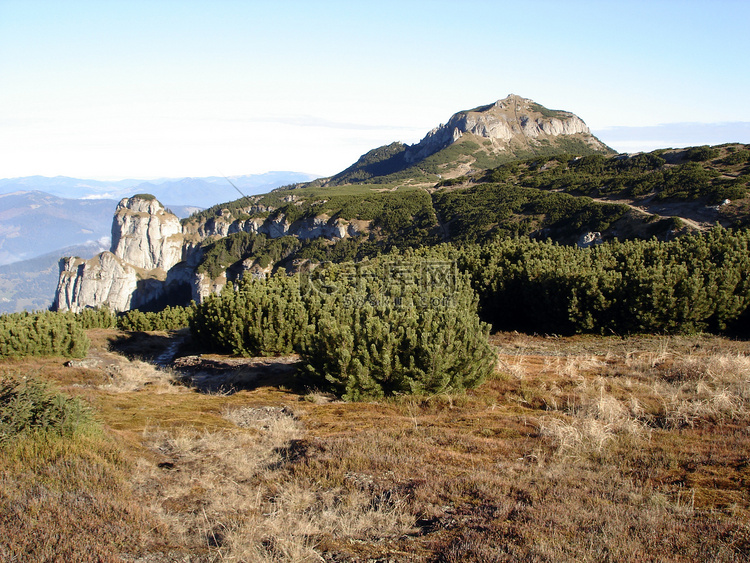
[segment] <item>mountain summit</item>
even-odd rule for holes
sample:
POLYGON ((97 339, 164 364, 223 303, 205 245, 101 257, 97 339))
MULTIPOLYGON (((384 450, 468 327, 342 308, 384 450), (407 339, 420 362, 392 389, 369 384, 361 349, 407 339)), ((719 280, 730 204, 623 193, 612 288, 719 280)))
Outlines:
POLYGON ((550 110, 529 99, 512 94, 507 97, 492 104, 454 114, 447 123, 432 130, 418 143, 407 150, 407 159, 414 161, 419 161, 458 141, 466 134, 492 141, 492 149, 501 152, 534 151, 553 144, 561 136, 578 140, 598 152, 613 152, 609 148, 596 138, 582 120, 571 112, 556 110, 550 110))
POLYGON ((364 155, 352 166, 327 180, 328 185, 364 182, 380 182, 379 178, 393 175, 418 166, 418 174, 438 174, 442 177, 452 177, 463 174, 470 170, 491 168, 512 160, 565 153, 580 155, 598 153, 611 155, 615 152, 594 136, 581 118, 568 111, 551 110, 529 99, 512 94, 495 103, 456 113, 447 122, 433 129, 417 144, 407 145, 398 142, 372 150, 364 155))

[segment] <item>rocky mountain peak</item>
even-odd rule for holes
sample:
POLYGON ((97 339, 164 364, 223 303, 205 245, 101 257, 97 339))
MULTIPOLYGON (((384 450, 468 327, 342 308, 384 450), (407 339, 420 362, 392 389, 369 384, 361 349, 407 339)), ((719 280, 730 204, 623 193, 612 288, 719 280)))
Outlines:
POLYGON ((153 215, 162 214, 166 213, 164 206, 153 196, 146 194, 138 194, 128 198, 123 198, 118 204, 116 208, 116 213, 122 210, 126 210, 138 213, 147 213, 153 215))
POLYGON ((511 151, 517 147, 525 147, 533 150, 534 147, 552 143, 560 136, 574 137, 584 142, 592 148, 604 152, 612 152, 595 137, 583 121, 573 113, 559 110, 550 110, 531 100, 514 94, 491 104, 460 112, 453 115, 446 124, 442 124, 432 130, 417 144, 412 146, 407 153, 407 160, 414 162, 420 160, 456 142, 465 135, 470 134, 480 138, 491 140, 496 150, 503 151, 511 151))
POLYGON ((144 195, 137 195, 130 198, 124 198, 117 204, 112 227, 112 244, 111 251, 114 255, 137 268, 148 270, 159 269, 166 271, 182 260, 182 229, 179 219, 173 214, 165 209, 161 203, 152 196, 144 195))

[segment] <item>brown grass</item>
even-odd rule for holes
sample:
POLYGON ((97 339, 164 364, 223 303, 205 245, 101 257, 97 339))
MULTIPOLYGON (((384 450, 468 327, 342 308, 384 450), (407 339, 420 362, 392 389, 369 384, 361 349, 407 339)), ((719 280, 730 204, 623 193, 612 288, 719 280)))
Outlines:
POLYGON ((64 368, 54 360, 12 367, 33 369, 90 402, 105 428, 105 439, 69 450, 58 469, 47 471, 45 463, 17 456, 4 461, 2 507, 16 518, 3 520, 9 548, 40 562, 54 550, 60 560, 189 561, 619 561, 744 561, 750 556, 750 344, 712 337, 545 338, 514 334, 495 334, 500 370, 495 378, 468 394, 411 397, 361 404, 346 404, 318 391, 298 392, 285 367, 212 358, 211 386, 190 385, 208 372, 168 373, 105 349, 117 334, 96 334, 102 366, 94 368, 64 368), (93 550, 84 549, 96 536, 101 537, 93 550), (111 365, 120 365, 115 378, 111 365))

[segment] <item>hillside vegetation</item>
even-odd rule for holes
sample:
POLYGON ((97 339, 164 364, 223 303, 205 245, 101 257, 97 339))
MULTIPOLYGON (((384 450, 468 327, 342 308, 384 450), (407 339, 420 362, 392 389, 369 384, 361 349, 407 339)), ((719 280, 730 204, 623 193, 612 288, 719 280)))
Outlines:
MULTIPOLYGON (((397 144, 370 152, 337 178, 295 186, 217 206, 182 221, 190 233, 222 232, 204 239, 198 273, 233 280, 199 304, 115 315, 106 310, 4 315, 0 321, 0 557, 9 561, 215 562, 332 561, 480 562, 491 561, 746 561, 750 556, 750 472, 750 347, 745 340, 750 314, 749 147, 737 144, 615 156, 529 143, 521 161, 490 162, 490 147, 465 133, 458 141, 402 167, 403 152, 417 149, 397 144), (253 217, 288 226, 341 219, 347 235, 333 238, 262 234, 247 227, 253 217)), ((559 114, 540 106, 533 111, 552 118, 559 114)))
POLYGON ((336 261, 358 260, 393 250, 435 245, 444 242, 469 243, 521 236, 539 240, 552 239, 569 245, 580 241, 582 236, 594 232, 593 241, 657 238, 662 241, 697 230, 706 230, 717 224, 727 227, 746 227, 750 216, 750 200, 746 197, 750 175, 749 147, 737 144, 679 150, 660 150, 645 154, 608 156, 597 154, 576 157, 566 153, 511 162, 488 170, 479 169, 471 174, 420 185, 416 178, 379 184, 324 186, 314 183, 223 204, 182 221, 196 226, 203 222, 220 221, 232 225, 255 217, 295 224, 320 218, 362 222, 361 234, 341 239, 300 239, 290 235, 273 239, 264 234, 237 232, 220 239, 206 241, 203 262, 199 269, 214 277, 233 265, 251 258, 261 267, 295 268, 302 261, 336 261))

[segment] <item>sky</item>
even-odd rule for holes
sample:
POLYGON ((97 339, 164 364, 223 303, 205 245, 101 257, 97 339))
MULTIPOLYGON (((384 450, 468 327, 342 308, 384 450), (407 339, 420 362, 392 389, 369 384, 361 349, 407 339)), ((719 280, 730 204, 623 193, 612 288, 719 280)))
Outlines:
POLYGON ((457 111, 491 103, 512 93, 580 116, 600 139, 620 152, 732 142, 750 143, 750 73, 748 69, 750 0, 443 1, 225 0, 0 0, 0 179, 35 175, 103 179, 185 177, 253 174, 281 170, 331 175, 345 168, 368 150, 395 141, 414 143, 457 111))

